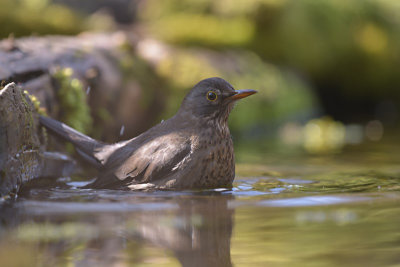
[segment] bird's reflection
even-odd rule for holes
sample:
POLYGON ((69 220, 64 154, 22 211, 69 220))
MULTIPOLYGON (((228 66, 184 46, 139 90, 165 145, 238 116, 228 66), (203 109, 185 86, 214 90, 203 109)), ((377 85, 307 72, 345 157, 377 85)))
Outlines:
POLYGON ((91 202, 57 202, 60 207, 55 206, 56 202, 44 201, 40 203, 34 199, 25 200, 19 203, 19 207, 8 208, 6 212, 19 215, 13 216, 7 216, 0 225, 0 229, 5 230, 0 243, 0 249, 7 248, 6 243, 15 241, 23 245, 27 235, 32 250, 41 251, 35 260, 45 264, 71 264, 81 266, 99 266, 130 265, 151 260, 151 255, 142 252, 149 248, 163 251, 167 260, 174 258, 183 266, 231 266, 230 247, 230 242, 232 231, 234 210, 227 204, 234 197, 228 194, 186 194, 163 197, 158 196, 154 198, 146 196, 124 198, 124 203, 118 202, 106 202, 107 212, 84 211, 83 206, 92 209, 94 204, 103 205, 101 200, 95 203, 91 202), (108 204, 127 207, 127 211, 110 212, 108 204), (134 207, 142 204, 158 206, 162 208, 143 208, 136 211, 134 207), (72 205, 78 205, 79 212, 73 212, 72 205), (8 218, 19 218, 7 224, 8 218), (161 204, 167 204, 165 210, 161 204))
POLYGON ((177 200, 179 209, 172 214, 164 213, 142 214, 138 219, 139 225, 137 229, 137 234, 145 240, 154 244, 171 250, 183 266, 231 266, 230 251, 230 240, 232 232, 233 222, 233 210, 228 208, 228 199, 231 197, 221 196, 192 198, 188 199, 183 198, 177 200))

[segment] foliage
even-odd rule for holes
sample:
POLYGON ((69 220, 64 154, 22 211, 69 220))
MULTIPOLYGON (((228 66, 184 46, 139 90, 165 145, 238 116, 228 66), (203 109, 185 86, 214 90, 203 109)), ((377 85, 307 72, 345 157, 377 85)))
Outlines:
MULTIPOLYGON (((119 63, 127 83, 138 81, 144 88, 142 98, 144 107, 151 105, 159 92, 153 89, 167 87, 165 112, 160 119, 165 119, 175 112, 187 90, 201 79, 213 76, 221 76, 238 88, 251 88, 259 91, 258 95, 239 102, 240 108, 233 111, 230 121, 235 138, 261 136, 265 137, 287 123, 295 121, 296 125, 303 124, 311 118, 324 112, 332 116, 335 121, 363 123, 377 118, 379 103, 391 102, 394 111, 386 117, 398 117, 396 106, 400 101, 400 92, 397 88, 400 81, 398 66, 400 59, 400 4, 395 0, 367 0, 363 1, 321 0, 194 0, 147 0, 137 5, 137 40, 142 41, 141 37, 151 35, 170 47, 166 55, 160 55, 153 72, 149 65, 133 47, 121 47, 129 50, 126 57, 119 63), (353 114, 368 105, 369 114, 353 114), (331 114, 326 102, 341 114, 331 114)), ((6 37, 11 33, 17 36, 33 34, 74 34, 104 23, 92 17, 85 17, 49 0, 1 0, 0 20, 4 26, 0 32, 0 36, 6 37)), ((98 109, 100 117, 107 117, 105 110, 98 109)), ((315 149, 305 148, 315 153, 320 153, 315 149)), ((157 105, 161 111, 164 105, 157 105)), ((309 137, 314 138, 314 132, 309 137)))
POLYGON ((304 119, 310 116, 315 110, 317 105, 311 88, 289 71, 280 69, 273 65, 265 63, 256 54, 245 51, 235 51, 217 52, 206 49, 190 49, 180 48, 173 51, 160 62, 157 67, 157 72, 170 83, 173 95, 170 99, 167 112, 172 115, 176 110, 187 89, 191 87, 201 79, 217 76, 225 78, 237 89, 251 88, 260 91, 257 95, 241 102, 249 102, 240 106, 237 111, 233 111, 230 120, 231 129, 235 132, 236 136, 253 134, 268 124, 278 123, 292 119, 304 119), (247 129, 247 133, 243 129, 247 129))
POLYGON ((151 26, 151 30, 163 39, 170 42, 178 42, 190 44, 196 44, 200 42, 205 42, 210 45, 221 46, 239 46, 247 43, 254 35, 254 26, 247 18, 235 18, 222 20, 214 16, 191 14, 181 14, 167 18, 163 20, 154 22, 151 26), (176 31, 177 28, 181 30, 176 31))
POLYGON ((73 11, 63 6, 55 4, 51 4, 48 0, 23 0, 19 1, 9 0, 0 0, 1 9, 0 10, 0 23, 2 26, 0 30, 0 38, 7 38, 11 33, 16 37, 30 35, 33 33, 38 34, 75 34, 80 32, 85 29, 85 26, 83 18, 73 11))
POLYGON ((146 7, 142 13, 142 20, 158 38, 177 44, 213 47, 217 49, 240 46, 253 50, 263 58, 281 65, 289 66, 306 75, 319 90, 324 91, 330 90, 339 92, 347 97, 364 97, 372 99, 376 96, 385 97, 385 93, 389 93, 399 98, 400 94, 395 85, 400 83, 400 77, 397 65, 400 59, 400 20, 398 15, 400 8, 398 1, 392 0, 343 1, 331 0, 322 1, 312 0, 289 1, 285 0, 222 0, 180 1, 174 0, 158 1, 147 1, 146 7), (237 30, 233 33, 224 26, 233 22, 237 30))
POLYGON ((61 115, 61 120, 77 130, 81 132, 86 133, 91 129, 92 123, 92 119, 90 113, 90 109, 86 101, 86 96, 81 81, 73 77, 73 70, 69 68, 65 68, 57 70, 53 75, 59 84, 58 96, 63 113, 61 115))

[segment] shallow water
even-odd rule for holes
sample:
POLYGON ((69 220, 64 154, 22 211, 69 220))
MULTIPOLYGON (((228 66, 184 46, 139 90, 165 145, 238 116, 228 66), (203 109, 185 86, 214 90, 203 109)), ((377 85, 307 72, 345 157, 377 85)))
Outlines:
POLYGON ((165 192, 131 192, 112 190, 93 190, 76 188, 83 183, 63 179, 64 182, 45 188, 36 187, 28 190, 14 201, 3 203, 0 208, 0 266, 62 266, 66 265, 89 266, 232 266, 391 266, 400 265, 400 158, 386 148, 381 150, 369 147, 365 150, 353 150, 332 156, 304 157, 293 157, 264 154, 239 155, 235 187, 231 190, 223 189, 203 191, 165 192))

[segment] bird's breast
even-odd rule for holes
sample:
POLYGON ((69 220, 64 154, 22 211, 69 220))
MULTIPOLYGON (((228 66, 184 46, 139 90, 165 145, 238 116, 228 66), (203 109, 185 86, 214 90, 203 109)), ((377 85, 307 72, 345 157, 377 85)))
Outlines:
POLYGON ((199 138, 198 154, 199 156, 196 160, 197 169, 199 169, 199 175, 197 176, 193 186, 200 188, 230 187, 234 178, 235 172, 235 165, 233 145, 231 137, 228 129, 222 131, 218 131, 218 128, 208 130, 204 135, 199 138))

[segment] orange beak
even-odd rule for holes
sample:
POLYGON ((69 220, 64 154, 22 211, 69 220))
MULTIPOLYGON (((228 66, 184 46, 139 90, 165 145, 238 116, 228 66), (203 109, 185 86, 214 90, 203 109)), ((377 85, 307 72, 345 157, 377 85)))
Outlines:
POLYGON ((233 100, 237 100, 247 97, 256 93, 258 92, 255 90, 249 89, 245 89, 243 90, 235 90, 236 94, 230 97, 229 99, 233 100))

